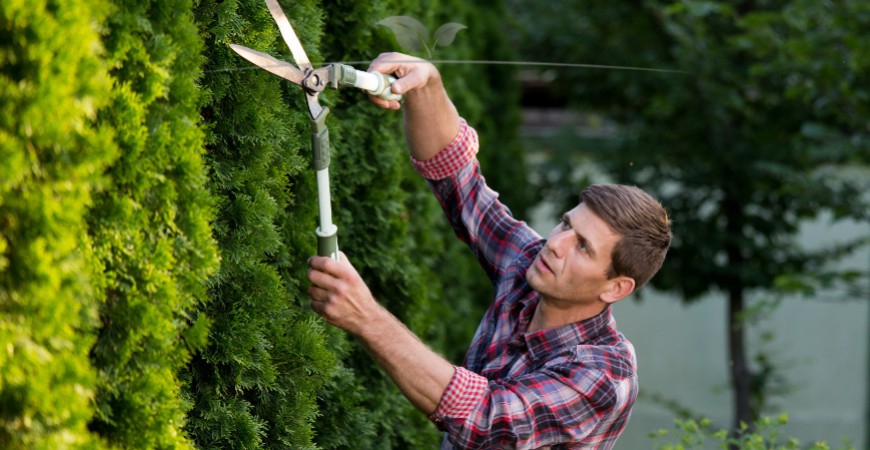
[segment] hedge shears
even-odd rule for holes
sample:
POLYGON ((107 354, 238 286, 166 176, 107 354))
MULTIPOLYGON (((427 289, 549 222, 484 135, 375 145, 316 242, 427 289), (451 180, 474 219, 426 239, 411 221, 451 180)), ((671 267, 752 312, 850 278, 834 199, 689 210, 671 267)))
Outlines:
POLYGON ((231 49, 250 62, 267 71, 301 86, 305 94, 311 120, 312 136, 313 165, 316 173, 319 213, 319 226, 316 230, 318 256, 327 256, 338 260, 337 227, 332 221, 332 216, 328 170, 330 159, 328 130, 325 122, 329 109, 319 103, 317 95, 327 87, 336 88, 343 86, 353 86, 367 91, 371 94, 389 100, 400 100, 401 96, 392 93, 390 87, 395 78, 375 72, 370 73, 357 70, 350 66, 342 64, 330 64, 314 69, 291 25, 276 0, 265 0, 266 4, 295 60, 296 66, 277 59, 267 54, 240 45, 230 44, 231 49))

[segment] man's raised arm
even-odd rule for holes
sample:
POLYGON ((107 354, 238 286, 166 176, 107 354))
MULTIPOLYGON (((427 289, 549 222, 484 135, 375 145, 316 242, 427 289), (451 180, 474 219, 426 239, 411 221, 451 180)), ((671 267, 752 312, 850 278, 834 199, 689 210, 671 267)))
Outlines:
POLYGON ((456 136, 459 130, 460 122, 459 116, 443 85, 440 74, 433 64, 421 59, 398 53, 383 53, 374 61, 367 70, 392 75, 398 79, 392 86, 392 92, 405 96, 402 104, 396 101, 389 101, 376 97, 370 97, 373 103, 385 109, 403 109, 404 113, 405 133, 411 155, 417 160, 424 161, 431 159, 441 150, 448 146, 456 136))

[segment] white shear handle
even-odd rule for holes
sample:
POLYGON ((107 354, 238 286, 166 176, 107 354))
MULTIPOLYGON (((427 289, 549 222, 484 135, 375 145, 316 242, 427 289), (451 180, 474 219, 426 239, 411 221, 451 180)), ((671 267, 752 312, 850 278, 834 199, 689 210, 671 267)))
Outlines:
POLYGON ((356 87, 368 91, 371 95, 379 97, 386 100, 394 100, 399 101, 403 96, 395 94, 391 91, 391 86, 396 80, 396 78, 377 72, 367 72, 356 70, 356 78, 353 84, 356 87))

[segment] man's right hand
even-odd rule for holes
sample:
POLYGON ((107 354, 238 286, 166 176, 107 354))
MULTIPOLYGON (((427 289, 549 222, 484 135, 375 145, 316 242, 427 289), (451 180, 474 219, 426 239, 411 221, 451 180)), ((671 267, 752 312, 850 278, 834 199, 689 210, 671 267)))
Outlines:
POLYGON ((459 116, 443 85, 439 71, 432 63, 422 59, 398 53, 383 53, 373 61, 368 70, 375 71, 394 76, 398 80, 391 85, 391 92, 405 96, 403 103, 393 100, 386 100, 376 97, 370 96, 371 101, 382 108, 395 110, 400 108, 404 110, 405 127, 406 137, 411 155, 421 161, 430 159, 453 141, 459 130, 459 116))
MULTIPOLYGON (((368 68, 368 72, 378 72, 393 76, 398 80, 392 84, 391 89, 394 94, 405 95, 417 89, 426 87, 431 80, 436 80, 440 86, 440 75, 434 65, 423 59, 395 52, 380 54, 368 68)), ((384 99, 374 96, 369 96, 372 102, 385 109, 400 109, 401 105, 398 101, 384 99)))

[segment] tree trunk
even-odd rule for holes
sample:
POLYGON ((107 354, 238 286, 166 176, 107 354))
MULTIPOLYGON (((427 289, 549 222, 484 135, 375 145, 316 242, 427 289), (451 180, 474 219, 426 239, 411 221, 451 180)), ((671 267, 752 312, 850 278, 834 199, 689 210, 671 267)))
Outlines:
MULTIPOLYGON (((751 375, 747 359, 743 314, 745 306, 744 289, 741 276, 735 274, 728 284, 728 354, 731 379, 733 389, 733 416, 732 433, 739 431, 741 423, 752 426, 753 418, 750 402, 751 388, 751 375)), ((729 236, 740 236, 744 220, 744 214, 741 203, 736 195, 727 195, 724 204, 728 219, 726 230, 729 236)), ((744 266, 746 259, 738 243, 732 242, 727 245, 725 249, 729 266, 736 270, 744 266)))
POLYGON ((732 385, 734 389, 733 399, 734 401, 733 432, 739 431, 741 423, 752 425, 752 414, 750 403, 751 376, 746 355, 745 330, 741 317, 744 309, 744 298, 742 289, 736 288, 729 291, 728 330, 728 346, 732 385))

